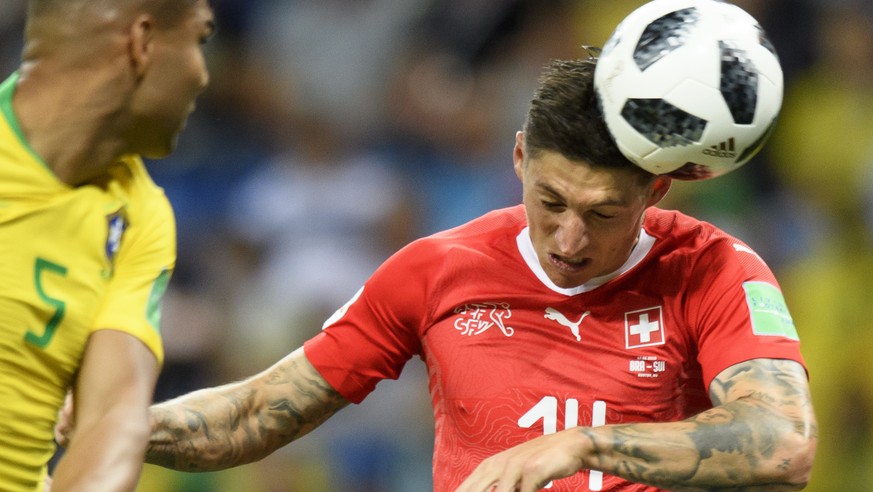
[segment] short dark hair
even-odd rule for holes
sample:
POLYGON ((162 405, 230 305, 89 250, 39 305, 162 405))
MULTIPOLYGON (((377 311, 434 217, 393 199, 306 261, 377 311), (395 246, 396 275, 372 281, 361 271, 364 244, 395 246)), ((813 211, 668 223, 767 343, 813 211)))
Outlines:
POLYGON ((29 15, 31 19, 55 13, 62 15, 67 12, 88 6, 105 9, 125 4, 132 5, 139 2, 143 9, 150 12, 154 15, 161 27, 168 28, 174 27, 184 19, 186 15, 198 0, 30 0, 29 7, 29 15))
POLYGON ((154 13, 155 17, 163 24, 163 27, 174 27, 180 23, 197 3, 197 0, 144 0, 147 9, 154 13))
POLYGON ((532 157, 543 151, 554 151, 573 161, 584 161, 593 166, 602 167, 634 169, 651 176, 622 155, 606 127, 594 87, 594 75, 597 59, 593 52, 588 57, 572 60, 553 60, 546 65, 540 77, 538 86, 531 101, 523 129, 527 154, 532 157))

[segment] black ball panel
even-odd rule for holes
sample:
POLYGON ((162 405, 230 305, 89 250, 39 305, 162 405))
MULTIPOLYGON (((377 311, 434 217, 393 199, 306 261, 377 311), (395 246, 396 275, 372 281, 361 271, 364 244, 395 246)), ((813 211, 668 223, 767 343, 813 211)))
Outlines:
POLYGON ((721 61, 721 73, 720 90, 727 104, 735 123, 740 124, 749 124, 753 122, 757 105, 758 81, 758 72, 745 50, 738 49, 721 40, 719 44, 721 61))
POLYGON ((640 71, 644 71, 653 64, 676 49, 682 46, 700 17, 699 11, 692 7, 671 12, 650 23, 642 33, 633 53, 633 57, 640 71))
POLYGON ((621 115, 635 130, 660 148, 664 148, 688 145, 699 143, 707 125, 707 121, 678 108, 663 99, 628 99, 622 109, 621 115))

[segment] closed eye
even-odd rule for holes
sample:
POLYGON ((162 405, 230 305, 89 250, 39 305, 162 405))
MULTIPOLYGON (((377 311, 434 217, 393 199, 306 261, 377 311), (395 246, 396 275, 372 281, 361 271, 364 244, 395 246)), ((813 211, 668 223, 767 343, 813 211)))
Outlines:
POLYGON ((565 206, 563 203, 543 200, 541 203, 546 210, 557 212, 564 210, 565 206))
POLYGON ((599 212, 594 211, 591 213, 597 217, 604 220, 609 219, 615 218, 616 216, 611 214, 607 214, 599 212))

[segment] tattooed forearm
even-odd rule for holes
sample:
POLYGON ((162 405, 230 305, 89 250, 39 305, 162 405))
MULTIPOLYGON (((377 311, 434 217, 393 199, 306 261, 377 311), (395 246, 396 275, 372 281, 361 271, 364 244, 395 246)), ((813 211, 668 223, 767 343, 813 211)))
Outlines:
POLYGON ((672 490, 797 490, 803 488, 808 478, 817 439, 817 430, 805 373, 800 365, 791 361, 753 360, 730 368, 717 377, 711 386, 711 397, 715 407, 687 420, 670 424, 631 424, 579 429, 593 444, 591 468, 621 476, 629 480, 672 490))
POLYGON ((346 405, 347 401, 327 384, 298 350, 264 372, 242 382, 201 390, 152 407, 151 412, 152 434, 146 458, 147 462, 183 471, 202 471, 223 469, 258 460, 290 442, 308 433, 346 405))

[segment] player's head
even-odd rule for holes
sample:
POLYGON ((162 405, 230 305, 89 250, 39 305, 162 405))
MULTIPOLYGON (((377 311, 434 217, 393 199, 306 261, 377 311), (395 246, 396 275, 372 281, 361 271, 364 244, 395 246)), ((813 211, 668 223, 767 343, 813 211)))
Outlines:
POLYGON ((540 262, 549 278, 559 287, 571 288, 616 271, 625 263, 637 241, 645 209, 659 201, 669 189, 670 178, 657 177, 637 167, 622 155, 609 135, 599 109, 593 85, 595 58, 553 61, 545 68, 534 96, 522 131, 517 134, 514 158, 516 172, 521 181, 532 241, 540 262))
POLYGON ((601 113, 594 88, 594 74, 597 58, 589 57, 572 60, 554 60, 547 64, 540 77, 538 86, 531 101, 523 129, 528 152, 533 157, 544 151, 556 152, 573 161, 581 161, 597 166, 636 171, 642 179, 652 178, 651 174, 636 166, 622 155, 610 136, 601 113))
POLYGON ((30 0, 23 61, 49 65, 62 85, 65 73, 92 74, 91 81, 107 86, 105 104, 116 106, 115 128, 126 145, 125 152, 142 154, 148 157, 163 157, 173 150, 177 137, 194 106, 194 100, 208 85, 208 75, 202 45, 214 30, 213 12, 207 0, 30 0))

